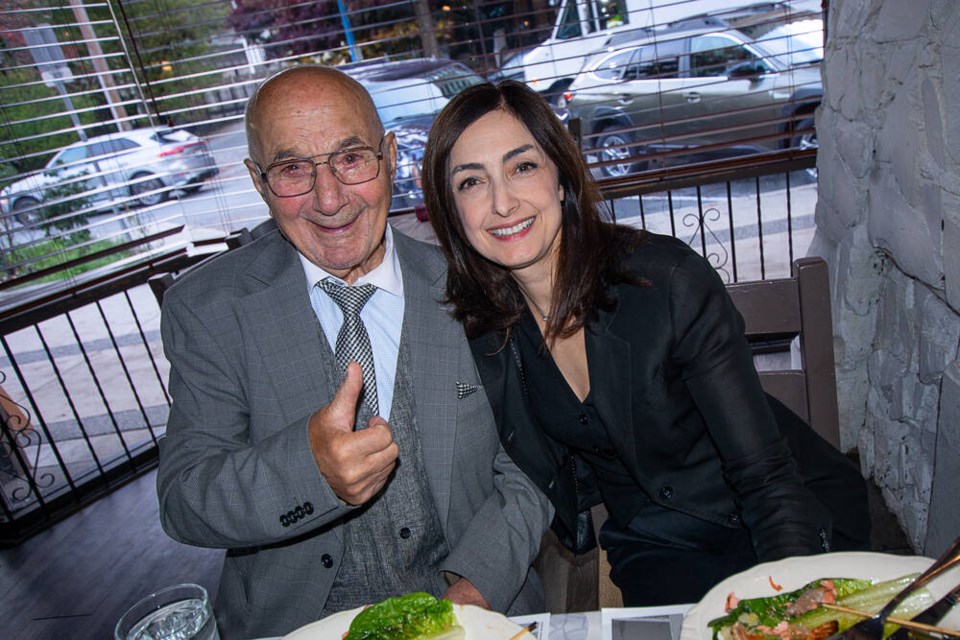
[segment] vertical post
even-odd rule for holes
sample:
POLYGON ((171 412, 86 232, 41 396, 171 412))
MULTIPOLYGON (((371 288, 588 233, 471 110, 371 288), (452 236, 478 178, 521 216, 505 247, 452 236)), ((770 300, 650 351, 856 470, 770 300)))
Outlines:
POLYGON ((118 129, 122 131, 130 129, 129 124, 126 120, 127 114, 122 99, 115 88, 112 73, 105 59, 98 39, 91 24, 82 0, 70 0, 71 7, 90 54, 91 62, 96 71, 97 78, 118 129))
POLYGON ((413 4, 421 40, 424 57, 439 57, 439 49, 436 37, 432 15, 427 0, 414 0, 413 4))
POLYGON ((355 62, 363 60, 362 51, 356 45, 347 9, 343 0, 337 0, 338 10, 339 10, 346 40, 351 53, 351 61, 355 62))

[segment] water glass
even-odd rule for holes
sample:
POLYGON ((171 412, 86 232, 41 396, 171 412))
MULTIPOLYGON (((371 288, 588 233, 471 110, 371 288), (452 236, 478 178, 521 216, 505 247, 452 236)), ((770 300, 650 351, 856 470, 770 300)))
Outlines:
POLYGON ((149 595, 135 604, 121 617, 115 629, 115 640, 220 640, 208 595, 205 589, 199 585, 186 583, 167 587, 149 595))

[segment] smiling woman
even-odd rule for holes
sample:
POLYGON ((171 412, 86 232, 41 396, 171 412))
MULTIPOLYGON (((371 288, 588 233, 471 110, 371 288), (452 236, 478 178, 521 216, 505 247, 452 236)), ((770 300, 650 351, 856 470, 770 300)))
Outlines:
POLYGON ((425 149, 424 185, 431 222, 448 260, 447 298, 465 327, 505 450, 548 496, 556 509, 553 531, 574 553, 583 553, 595 545, 590 508, 602 503, 610 514, 598 536, 626 606, 651 606, 698 600, 718 580, 762 561, 867 545, 868 524, 864 481, 855 467, 788 408, 764 393, 744 333, 744 324, 718 274, 708 261, 677 239, 610 223, 598 204, 595 186, 575 145, 544 99, 521 83, 508 81, 469 88, 453 99, 438 117, 425 149), (837 515, 860 514, 848 528, 837 515))

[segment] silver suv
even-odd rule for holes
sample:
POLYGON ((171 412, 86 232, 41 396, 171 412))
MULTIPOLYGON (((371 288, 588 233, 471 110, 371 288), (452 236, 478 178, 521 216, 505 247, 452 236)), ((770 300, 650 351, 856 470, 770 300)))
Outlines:
POLYGON ((819 65, 822 58, 822 20, 814 19, 781 25, 754 39, 717 21, 706 20, 680 25, 666 31, 636 35, 620 41, 610 40, 605 51, 590 58, 565 94, 568 117, 580 119, 585 150, 598 156, 603 174, 615 178, 659 162, 668 163, 689 162, 699 156, 714 156, 780 148, 816 146, 813 115, 823 96, 819 65))
POLYGON ((64 147, 55 154, 43 170, 9 185, 0 192, 0 213, 11 214, 21 225, 39 219, 43 204, 58 199, 77 199, 95 206, 105 202, 114 207, 131 201, 144 206, 159 204, 167 198, 172 190, 194 191, 199 189, 203 181, 218 174, 219 170, 205 140, 184 130, 160 127, 140 129, 95 137, 64 147))

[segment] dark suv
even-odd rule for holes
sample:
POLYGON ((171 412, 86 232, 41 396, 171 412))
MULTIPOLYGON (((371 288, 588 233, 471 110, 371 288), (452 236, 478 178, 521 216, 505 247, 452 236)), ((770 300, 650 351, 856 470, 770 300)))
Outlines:
POLYGON ((814 112, 823 97, 819 63, 822 59, 822 20, 812 19, 780 25, 754 39, 717 21, 705 20, 606 44, 606 50, 591 57, 565 94, 569 118, 580 118, 584 148, 598 156, 604 176, 618 177, 659 162, 651 154, 670 151, 674 162, 688 162, 699 157, 798 146, 817 146, 813 124, 814 112))
POLYGON ((461 63, 449 59, 418 58, 398 61, 365 63, 340 66, 341 69, 361 82, 371 95, 386 130, 395 132, 398 142, 398 157, 392 209, 414 207, 422 203, 420 172, 426 138, 435 116, 452 97, 467 87, 484 82, 483 78, 461 63))

